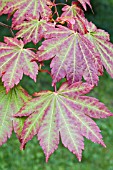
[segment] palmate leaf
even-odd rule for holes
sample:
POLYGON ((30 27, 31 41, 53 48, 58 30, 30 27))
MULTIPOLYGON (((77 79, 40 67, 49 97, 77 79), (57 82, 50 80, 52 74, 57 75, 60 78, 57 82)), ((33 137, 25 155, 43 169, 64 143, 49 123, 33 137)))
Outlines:
POLYGON ((36 62, 31 62, 31 60, 35 58, 35 53, 28 49, 24 49, 24 42, 23 44, 22 40, 18 40, 15 38, 11 38, 5 37, 4 40, 5 43, 1 43, 0 41, 0 78, 2 75, 2 80, 4 83, 4 85, 6 88, 7 93, 15 84, 17 85, 20 81, 22 79, 23 75, 24 74, 29 76, 36 81, 36 76, 38 72, 38 66, 36 62))
POLYGON ((58 17, 57 20, 58 22, 65 21, 67 22, 67 27, 76 31, 82 34, 85 34, 86 32, 85 24, 86 20, 85 16, 84 18, 84 13, 82 9, 75 3, 77 2, 72 2, 72 5, 71 6, 67 5, 62 8, 63 13, 62 13, 61 17, 58 17))
POLYGON ((82 9, 75 3, 77 2, 72 2, 71 6, 67 5, 62 8, 63 13, 62 13, 61 17, 59 17, 58 16, 57 21, 63 20, 61 21, 67 21, 72 24, 75 24, 75 17, 77 19, 80 14, 83 18, 84 17, 84 13, 82 9))
POLYGON ((46 31, 51 27, 54 25, 46 22, 48 21, 44 20, 40 20, 40 22, 36 17, 32 18, 34 17, 27 17, 27 21, 25 21, 20 24, 15 26, 14 28, 15 30, 19 30, 21 31, 17 32, 16 37, 20 37, 23 38, 24 42, 25 43, 29 43, 27 42, 33 41, 34 44, 38 43, 44 36, 45 31, 46 31))
POLYGON ((48 6, 47 3, 50 1, 44 0, 23 0, 17 1, 19 0, 13 0, 12 2, 8 3, 7 4, 3 10, 2 9, 1 14, 10 14, 14 11, 17 11, 14 13, 13 20, 13 25, 16 25, 22 22, 22 21, 26 19, 26 17, 32 17, 30 16, 37 17, 39 18, 41 14, 42 19, 43 18, 49 18, 49 17, 51 14, 51 10, 48 6))
POLYGON ((67 16, 72 18, 76 16, 76 15, 80 15, 84 16, 84 11, 75 3, 77 2, 72 2, 71 6, 67 5, 62 8, 63 13, 62 13, 61 17, 66 17, 67 16))
POLYGON ((28 118, 24 121, 24 126, 22 131, 21 140, 22 144, 21 145, 21 149, 23 149, 26 143, 31 140, 34 135, 37 135, 41 145, 43 149, 46 156, 46 161, 48 161, 49 156, 57 149, 59 141, 59 135, 60 133, 61 140, 64 146, 68 148, 72 152, 76 155, 80 162, 84 146, 83 137, 85 137, 96 143, 98 143, 105 146, 100 133, 100 130, 96 124, 91 118, 105 118, 112 115, 108 109, 106 108, 104 104, 99 102, 97 99, 90 97, 81 95, 88 93, 94 86, 84 83, 78 82, 68 87, 68 84, 66 83, 62 85, 58 92, 53 92, 49 91, 37 93, 37 97, 27 102, 15 116, 19 118, 24 116, 28 118))
POLYGON ((90 23, 87 24, 87 28, 89 32, 86 35, 87 38, 93 43, 95 47, 95 51, 98 52, 99 56, 100 54, 100 59, 102 64, 101 64, 102 66, 100 67, 104 66, 105 68, 112 78, 113 78, 113 44, 108 41, 110 41, 109 36, 109 34, 103 30, 99 29, 98 30, 94 24, 90 22, 90 23))
POLYGON ((13 115, 18 112, 23 105, 24 102, 26 102, 32 98, 19 86, 13 89, 7 94, 6 93, 5 89, 3 85, 0 80, 0 145, 1 145, 7 141, 7 138, 10 138, 12 133, 13 127, 19 139, 23 127, 23 123, 25 119, 21 118, 22 119, 15 119, 14 120, 13 115))
POLYGON ((58 26, 59 28, 50 29, 45 33, 45 37, 46 39, 42 44, 42 45, 39 49, 38 53, 37 53, 39 62, 40 61, 47 60, 53 58, 50 67, 52 68, 53 84, 53 85, 61 79, 65 77, 65 75, 67 79, 70 84, 81 80, 83 76, 86 81, 94 85, 96 84, 97 86, 98 78, 98 67, 96 63, 97 57, 96 59, 97 54, 94 50, 94 46, 92 44, 85 36, 78 33, 63 26, 58 26))

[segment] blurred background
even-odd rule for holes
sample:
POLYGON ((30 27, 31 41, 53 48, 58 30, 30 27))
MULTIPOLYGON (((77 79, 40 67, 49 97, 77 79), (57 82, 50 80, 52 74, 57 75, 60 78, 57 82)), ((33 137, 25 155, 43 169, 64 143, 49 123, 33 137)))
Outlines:
MULTIPOLYGON (((80 164, 76 158, 76 156, 69 152, 68 149, 64 148, 60 142, 58 149, 50 158, 48 163, 45 163, 45 157, 41 148, 35 136, 26 146, 26 151, 20 151, 19 149, 20 145, 17 139, 15 134, 12 135, 11 139, 9 139, 7 143, 3 145, 0 149, 0 170, 95 170, 93 169, 100 170, 113 170, 113 119, 112 117, 105 119, 96 120, 96 122, 102 131, 103 138, 107 148, 103 148, 102 146, 93 143, 86 139, 85 140, 85 149, 83 152, 83 156, 82 161, 80 164)), ((91 2, 93 7, 94 15, 88 7, 87 13, 86 11, 86 16, 88 20, 94 22, 97 27, 106 30, 111 36, 111 41, 113 44, 113 0, 91 0, 91 2)), ((113 112, 113 81, 109 75, 104 71, 104 76, 100 78, 99 85, 88 95, 98 98, 102 102, 113 112)), ((52 90, 51 85, 51 80, 50 76, 45 73, 39 73, 37 78, 37 82, 35 83, 31 79, 26 76, 25 75, 20 84, 31 94, 36 91, 50 89, 48 90, 52 90)), ((3 36, 11 36, 11 35, 8 29, 0 26, 0 41, 3 41, 3 36)), ((0 16, 0 21, 6 24, 11 25, 11 20, 7 21, 7 16, 0 16)), ((38 48, 39 42, 35 47, 32 43, 28 43, 25 47, 34 47, 38 48)), ((49 62, 45 62, 45 69, 49 69, 49 62)), ((60 2, 65 2, 65 0, 57 1, 60 2)), ((62 83, 60 82, 58 86, 62 83)))

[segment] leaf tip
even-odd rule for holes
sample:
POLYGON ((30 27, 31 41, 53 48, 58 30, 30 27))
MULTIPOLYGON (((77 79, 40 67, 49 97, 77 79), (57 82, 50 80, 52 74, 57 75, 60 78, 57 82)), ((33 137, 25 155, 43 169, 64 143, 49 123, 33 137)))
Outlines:
POLYGON ((81 162, 82 158, 80 157, 78 157, 78 161, 81 162))
POLYGON ((104 142, 103 141, 102 139, 101 145, 105 148, 106 148, 106 146, 104 142))
POLYGON ((82 154, 76 154, 76 156, 79 162, 81 162, 82 158, 82 154))
POLYGON ((46 156, 46 163, 48 163, 49 156, 46 156))

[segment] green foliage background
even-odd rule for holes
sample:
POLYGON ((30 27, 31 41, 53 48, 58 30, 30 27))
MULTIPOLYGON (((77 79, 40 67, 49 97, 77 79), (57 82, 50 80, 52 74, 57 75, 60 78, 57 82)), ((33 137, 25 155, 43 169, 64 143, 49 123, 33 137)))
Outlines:
MULTIPOLYGON (((15 134, 12 135, 11 139, 9 139, 7 143, 3 145, 0 149, 0 170, 95 170, 93 169, 102 170, 113 170, 113 118, 109 118, 107 119, 103 119, 96 121, 102 131, 103 138, 107 147, 108 148, 104 148, 97 144, 95 144, 85 139, 85 149, 83 152, 83 158, 81 163, 79 163, 75 156, 60 144, 58 149, 50 158, 48 163, 45 163, 45 158, 42 150, 35 136, 32 141, 28 142, 27 146, 25 151, 20 151, 19 148, 20 145, 17 139, 15 134)), ((111 42, 113 42, 113 0, 91 0, 93 7, 94 15, 89 8, 86 16, 89 20, 94 22, 98 27, 103 29, 109 32, 111 36, 111 42)), ((89 95, 98 98, 101 102, 105 103, 108 108, 113 112, 113 81, 108 74, 104 71, 104 76, 100 78, 99 86, 94 89, 89 95)), ((29 78, 25 76, 23 80, 22 79, 21 84, 31 95, 35 91, 50 89, 51 91, 51 80, 49 76, 45 73, 39 73, 37 79, 37 83, 35 83, 29 78)), ((3 36, 11 36, 9 30, 3 27, 0 27, 0 40, 3 41, 3 36)), ((7 24, 11 24, 11 21, 6 20, 7 17, 5 16, 0 17, 0 21, 7 24)), ((46 62, 44 63, 49 70, 48 64, 50 63, 46 62)), ((31 47, 34 45, 31 43, 27 45, 31 47)))

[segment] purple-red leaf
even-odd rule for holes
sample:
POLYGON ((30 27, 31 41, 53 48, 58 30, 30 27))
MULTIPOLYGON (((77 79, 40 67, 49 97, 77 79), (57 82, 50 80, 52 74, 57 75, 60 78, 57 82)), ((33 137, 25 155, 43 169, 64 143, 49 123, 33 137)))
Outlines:
POLYGON ((53 85, 61 79, 65 77, 65 75, 67 79, 70 84, 71 84, 77 81, 81 81, 82 77, 83 76, 86 81, 91 84, 94 85, 98 83, 98 68, 96 64, 97 53, 95 53, 94 48, 94 47, 90 41, 84 36, 74 31, 62 26, 59 26, 59 28, 49 29, 47 33, 45 33, 45 37, 46 39, 42 44, 37 54, 39 58, 39 61, 47 60, 53 58, 50 67, 52 68, 53 84, 53 85))
POLYGON ((48 161, 49 156, 57 149, 59 141, 59 135, 60 133, 61 140, 64 146, 68 148, 72 152, 76 155, 80 162, 82 155, 82 151, 84 147, 83 137, 85 137, 96 143, 98 143, 105 146, 100 133, 100 130, 96 124, 90 117, 97 118, 105 118, 113 115, 105 106, 105 105, 94 98, 86 96, 82 96, 82 94, 86 94, 94 87, 86 83, 78 82, 68 87, 68 84, 66 83, 63 84, 58 92, 54 92, 46 91, 39 93, 37 93, 37 97, 26 103, 22 108, 14 117, 21 117, 25 116, 29 117, 25 120, 23 129, 21 134, 21 150, 25 145, 34 135, 38 135, 38 138, 46 156, 46 161, 48 161))
POLYGON ((82 9, 75 3, 71 3, 73 4, 71 6, 67 5, 62 9, 63 11, 63 12, 60 18, 59 16, 56 21, 66 21, 68 24, 67 25, 69 28, 75 30, 73 31, 78 31, 79 33, 84 34, 87 32, 85 24, 86 22, 86 18, 84 17, 84 13, 82 9))
POLYGON ((5 88, 6 86, 7 93, 15 84, 17 85, 20 81, 22 79, 23 75, 24 74, 29 76, 36 81, 36 76, 38 72, 38 66, 36 62, 32 62, 30 61, 36 57, 35 53, 28 49, 24 49, 24 44, 22 41, 15 38, 11 38, 5 37, 4 40, 5 43, 0 43, 0 76, 2 76, 2 80, 4 83, 5 88))

